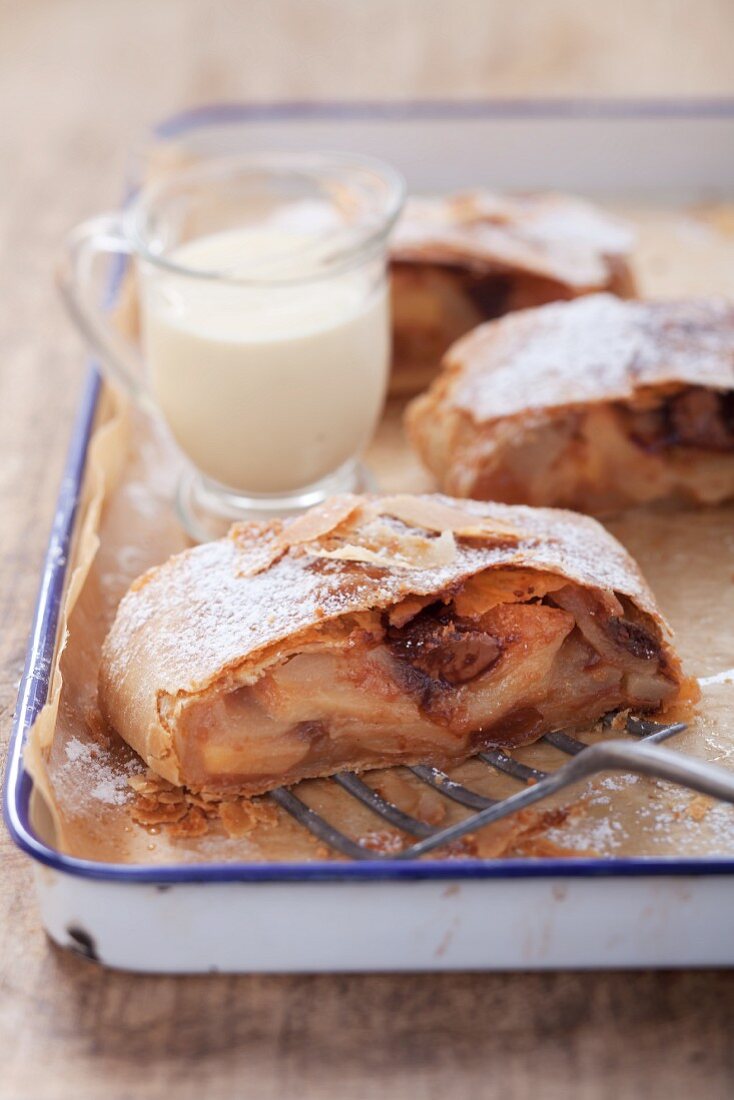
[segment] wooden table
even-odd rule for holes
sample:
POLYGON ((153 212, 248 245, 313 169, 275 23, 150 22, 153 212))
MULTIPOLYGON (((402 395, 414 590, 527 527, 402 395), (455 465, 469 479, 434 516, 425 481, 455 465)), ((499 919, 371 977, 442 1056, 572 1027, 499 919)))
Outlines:
MULTIPOLYGON (((261 0, 239 5, 215 0, 16 0, 0 0, 0 327, 0 407, 2 411, 0 610, 0 719, 7 738, 48 527, 83 368, 82 350, 60 310, 52 286, 53 258, 63 234, 76 220, 116 202, 127 148, 148 122, 184 105, 212 99, 445 95, 733 93, 734 75, 730 60, 734 10, 729 0, 683 0, 661 4, 588 5, 582 0, 527 0, 521 5, 494 0, 261 0)), ((731 1041, 734 977, 726 973, 567 974, 146 978, 107 973, 50 947, 39 927, 28 864, 2 834, 0 894, 0 1097, 15 1100, 109 1100, 247 1096, 327 1098, 482 1096, 565 1098, 729 1096, 734 1085, 734 1048, 731 1041)))

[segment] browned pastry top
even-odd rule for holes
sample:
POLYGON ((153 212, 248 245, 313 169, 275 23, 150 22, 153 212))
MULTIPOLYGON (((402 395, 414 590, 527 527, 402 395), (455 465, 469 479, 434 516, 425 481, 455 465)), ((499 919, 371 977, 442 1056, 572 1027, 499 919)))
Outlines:
POLYGON ((393 236, 391 251, 393 259, 399 261, 459 265, 483 272, 488 270, 526 273, 553 280, 572 288, 603 288, 609 283, 609 261, 625 257, 633 246, 633 235, 625 224, 589 203, 573 197, 556 194, 501 195, 488 191, 474 191, 445 197, 409 199, 393 236))
POLYGON ((629 399, 648 389, 693 385, 722 390, 734 389, 734 304, 718 298, 659 301, 623 301, 609 294, 597 294, 566 303, 557 303, 515 313, 477 328, 453 345, 445 359, 447 371, 437 384, 442 400, 470 415, 478 424, 520 414, 531 410, 629 399))
POLYGON ((483 570, 510 566, 556 573, 578 583, 624 594, 664 626, 652 595, 634 563, 622 546, 593 519, 565 511, 456 500, 444 496, 402 496, 386 497, 340 496, 296 519, 235 526, 227 537, 183 552, 140 577, 123 600, 105 646, 102 677, 119 688, 128 675, 135 682, 149 679, 153 696, 199 693, 236 666, 239 683, 246 668, 264 665, 295 645, 318 639, 338 617, 391 606, 408 597, 442 592, 483 570))

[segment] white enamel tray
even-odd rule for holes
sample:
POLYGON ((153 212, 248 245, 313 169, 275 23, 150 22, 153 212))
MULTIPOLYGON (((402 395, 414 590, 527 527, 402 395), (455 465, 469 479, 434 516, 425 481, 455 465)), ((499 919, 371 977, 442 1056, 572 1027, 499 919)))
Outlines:
MULTIPOLYGON (((92 369, 77 419, 46 557, 6 771, 5 818, 15 842, 33 858, 42 919, 53 940, 110 966, 145 971, 306 971, 726 965, 734 961, 731 909, 734 899, 734 859, 614 859, 324 863, 255 865, 237 864, 155 867, 103 864, 73 859, 54 850, 30 815, 32 782, 22 764, 22 747, 29 728, 46 699, 67 562, 100 382, 92 369)), ((513 188, 558 188, 598 195, 705 198, 734 195, 734 101, 631 103, 486 103, 226 105, 194 111, 163 123, 155 136, 184 139, 202 153, 236 149, 342 149, 374 154, 399 166, 414 190, 438 190, 482 184, 513 188)))

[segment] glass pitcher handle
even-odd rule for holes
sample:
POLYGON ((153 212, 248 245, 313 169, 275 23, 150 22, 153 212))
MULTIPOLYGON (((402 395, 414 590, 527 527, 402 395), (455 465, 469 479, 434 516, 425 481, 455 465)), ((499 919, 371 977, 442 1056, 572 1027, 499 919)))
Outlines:
POLYGON ((102 254, 130 255, 134 250, 123 233, 119 214, 110 213, 97 216, 80 224, 69 236, 57 267, 57 281, 62 298, 73 321, 93 351, 99 356, 100 364, 112 381, 116 383, 139 404, 151 412, 153 405, 143 380, 142 362, 139 355, 115 328, 94 294, 93 268, 96 258, 102 254))

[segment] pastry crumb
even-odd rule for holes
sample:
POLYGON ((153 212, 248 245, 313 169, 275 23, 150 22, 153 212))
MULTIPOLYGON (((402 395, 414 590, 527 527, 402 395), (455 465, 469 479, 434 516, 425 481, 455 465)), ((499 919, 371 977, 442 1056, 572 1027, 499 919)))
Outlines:
POLYGON ((171 836, 178 838, 190 838, 204 836, 209 830, 209 822, 206 816, 199 808, 191 806, 181 820, 173 824, 170 830, 171 836))
POLYGON ((230 838, 239 838, 249 834, 258 826, 272 827, 277 823, 278 814, 275 806, 265 801, 248 799, 243 799, 237 801, 220 803, 218 807, 218 814, 224 828, 230 838))
POLYGON ((182 787, 175 786, 152 771, 129 777, 128 784, 136 794, 130 810, 132 819, 141 826, 170 826, 170 836, 189 838, 203 836, 218 822, 230 838, 239 838, 249 834, 256 828, 274 826, 278 820, 277 808, 266 800, 247 798, 235 792, 194 792, 182 787))
POLYGON ((171 804, 165 804, 139 795, 131 806, 131 816, 136 823, 145 827, 160 825, 172 825, 184 818, 189 810, 184 800, 171 804))
POLYGON ((686 814, 696 822, 702 821, 713 805, 713 800, 707 796, 701 795, 697 795, 690 802, 686 810, 686 814))
POLYGON ((625 708, 625 709, 618 711, 614 716, 609 727, 614 731, 625 730, 631 713, 630 708, 625 708))

